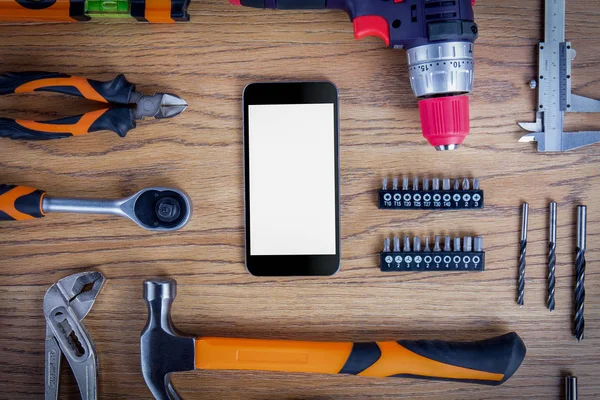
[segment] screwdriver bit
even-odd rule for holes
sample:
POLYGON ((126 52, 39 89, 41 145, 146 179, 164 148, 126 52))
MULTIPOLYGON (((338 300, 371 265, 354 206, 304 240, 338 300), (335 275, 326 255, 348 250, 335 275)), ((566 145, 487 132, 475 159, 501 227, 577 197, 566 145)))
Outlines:
POLYGON ((413 251, 416 252, 421 252, 421 241, 419 236, 415 236, 413 240, 413 251))
POLYGON ((550 205, 549 238, 548 267, 548 280, 547 278, 548 290, 547 307, 552 312, 555 308, 555 279, 556 249, 557 218, 557 202, 551 202, 550 205))
POLYGON ((473 181, 473 189, 475 190, 479 190, 480 188, 480 182, 478 178, 474 178, 473 181))
POLYGON ((425 246, 423 251, 426 252, 431 252, 430 245, 429 240, 430 242, 430 238, 431 237, 427 236, 425 238, 425 246))
POLYGON ((525 279, 526 257, 527 238, 528 222, 528 214, 529 208, 528 203, 523 203, 522 208, 522 220, 521 233, 520 248, 519 265, 519 269, 517 301, 520 307, 524 305, 524 295, 525 279))
POLYGON ((423 191, 428 191, 429 189, 429 179, 427 178, 423 178, 422 181, 423 191))
POLYGON ((406 190, 405 191, 409 189, 409 179, 405 177, 404 179, 403 177, 402 190, 406 190))
POLYGON ((433 178, 432 181, 432 190, 437 191, 440 189, 440 183, 439 178, 433 178))
POLYGON ((393 190, 398 190, 398 178, 394 178, 393 181, 393 187, 392 185, 393 190))
POLYGON ((418 178, 414 178, 413 181, 413 191, 418 191, 419 189, 419 180, 418 178))
POLYGON ((451 188, 450 179, 446 178, 445 177, 442 181, 442 184, 443 190, 450 190, 451 188))
POLYGON ((460 190, 460 183, 458 179, 455 179, 454 182, 453 189, 456 191, 460 190))
POLYGON ((445 236, 444 239, 444 251, 446 252, 450 252, 451 250, 451 240, 450 236, 445 236))
POLYGON ((396 236, 395 236, 393 240, 393 251, 396 252, 400 252, 400 238, 396 236))
POLYGON ((483 250, 483 241, 482 237, 475 237, 474 240, 474 251, 477 252, 482 252, 483 250))
POLYGON ((409 236, 405 236, 404 239, 404 247, 403 251, 406 252, 411 252, 410 244, 410 240, 409 236))
POLYGON ((465 236, 463 240, 463 250, 466 252, 471 252, 472 250, 472 237, 468 236, 465 236))
POLYGON ((433 252, 441 252, 440 241, 440 236, 437 236, 436 234, 434 245, 433 252))
POLYGON ((453 241, 454 247, 453 251, 456 252, 461 252, 461 242, 460 237, 456 237, 455 239, 454 237, 454 243, 453 241))
POLYGON ((579 341, 583 340, 584 336, 584 328, 585 324, 584 317, 584 311, 585 289, 584 285, 585 277, 586 260, 585 259, 587 226, 587 206, 577 206, 577 237, 576 260, 575 268, 576 272, 575 301, 575 307, 574 330, 575 338, 579 341))
POLYGON ((390 252, 390 240, 389 238, 385 238, 384 241, 384 245, 383 252, 390 252))
POLYGON ((382 189, 383 190, 387 190, 388 184, 388 180, 387 178, 383 178, 382 189))
POLYGON ((470 183, 468 178, 464 178, 462 182, 462 190, 469 190, 470 188, 470 183))

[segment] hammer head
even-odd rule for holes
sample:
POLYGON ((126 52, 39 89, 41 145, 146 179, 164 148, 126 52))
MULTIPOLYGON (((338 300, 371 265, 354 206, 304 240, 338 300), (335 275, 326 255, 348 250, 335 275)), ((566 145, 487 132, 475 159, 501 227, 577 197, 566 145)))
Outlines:
POLYGON ((195 370, 195 338, 181 333, 173 326, 170 313, 172 304, 176 296, 176 281, 171 279, 144 281, 144 297, 148 307, 148 321, 141 334, 141 366, 144 379, 153 396, 158 400, 177 400, 182 399, 175 390, 171 381, 170 373, 195 370))

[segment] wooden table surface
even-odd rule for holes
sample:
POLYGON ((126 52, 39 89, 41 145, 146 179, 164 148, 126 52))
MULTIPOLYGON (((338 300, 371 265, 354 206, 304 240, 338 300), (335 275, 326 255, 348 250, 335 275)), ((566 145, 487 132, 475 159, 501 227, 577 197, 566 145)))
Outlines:
MULTIPOLYGON (((142 280, 165 275, 179 280, 179 294, 173 310, 174 323, 183 331, 200 335, 309 340, 349 340, 358 341, 412 339, 477 340, 516 330, 529 349, 523 365, 505 385, 493 387, 407 379, 389 379, 252 372, 197 372, 175 375, 174 382, 185 399, 562 399, 563 375, 571 372, 579 377, 581 399, 600 397, 600 159, 600 144, 562 154, 539 154, 532 144, 516 143, 522 133, 516 122, 534 120, 535 94, 527 84, 537 71, 537 44, 543 36, 541 0, 480 1, 475 10, 481 33, 476 45, 476 82, 471 100, 472 132, 459 151, 436 153, 421 136, 416 101, 409 86, 405 53, 384 48, 376 38, 355 42, 347 16, 340 12, 270 12, 230 7, 225 0, 193 1, 190 24, 163 26, 115 20, 75 24, 0 24, 2 71, 47 70, 107 80, 122 72, 144 92, 165 91, 181 95, 191 106, 175 120, 144 121, 123 140, 108 132, 55 142, 14 142, 3 139, 0 156, 0 181, 39 187, 56 196, 120 197, 153 185, 177 186, 187 191, 194 201, 194 218, 184 230, 166 234, 150 233, 121 218, 56 214, 39 221, 0 224, 0 397, 7 399, 43 398, 44 340, 43 295, 49 286, 66 275, 89 270, 101 271, 109 279, 85 322, 95 342, 99 359, 99 398, 151 398, 140 373, 139 336, 148 314, 142 298, 142 280), (244 255, 241 95, 244 86, 255 81, 331 80, 339 87, 341 102, 341 188, 342 268, 336 276, 325 278, 255 278, 245 272, 244 255), (384 237, 395 234, 483 235, 487 271, 477 274, 379 273, 378 258, 384 237), (383 177, 403 176, 417 177, 480 177, 486 196, 486 210, 471 212, 386 212, 376 209, 376 191, 383 177), (577 204, 588 204, 586 339, 579 343, 571 336, 576 210, 577 204), (547 262, 548 202, 558 201, 557 309, 551 313, 545 307, 547 262), (520 205, 526 200, 530 205, 525 307, 518 308, 516 298, 520 205)), ((578 53, 572 71, 574 92, 591 97, 600 94, 600 1, 568 0, 567 35, 578 53)), ((37 94, 4 96, 0 101, 2 115, 48 119, 90 109, 90 104, 63 96, 37 94)), ((568 115, 568 129, 600 129, 598 115, 568 115)), ((80 398, 68 367, 63 367, 62 399, 80 398)), ((281 181, 281 190, 291 190, 293 185, 281 181)))

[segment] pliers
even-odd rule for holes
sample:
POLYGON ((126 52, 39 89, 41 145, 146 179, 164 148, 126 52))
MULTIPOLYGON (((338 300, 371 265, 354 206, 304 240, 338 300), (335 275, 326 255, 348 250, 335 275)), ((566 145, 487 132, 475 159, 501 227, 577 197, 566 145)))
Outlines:
POLYGON ((147 96, 135 91, 135 85, 131 83, 121 74, 111 81, 103 82, 58 73, 38 72, 25 72, 21 73, 8 73, 0 75, 0 95, 41 91, 60 93, 84 98, 113 106, 79 115, 51 121, 39 122, 27 120, 17 120, 6 118, 0 118, 0 137, 6 137, 17 140, 43 140, 64 138, 99 131, 110 130, 123 137, 132 129, 136 127, 136 121, 145 117, 170 118, 178 115, 187 108, 187 103, 177 95, 162 93, 147 96))
POLYGON ((61 360, 63 353, 69 364, 77 381, 82 400, 97 400, 97 379, 98 369, 96 352, 94 344, 88 332, 81 321, 89 312, 105 281, 104 276, 99 272, 84 272, 64 277, 49 288, 44 298, 43 307, 46 323, 45 360, 45 400, 57 400, 59 391, 61 360))

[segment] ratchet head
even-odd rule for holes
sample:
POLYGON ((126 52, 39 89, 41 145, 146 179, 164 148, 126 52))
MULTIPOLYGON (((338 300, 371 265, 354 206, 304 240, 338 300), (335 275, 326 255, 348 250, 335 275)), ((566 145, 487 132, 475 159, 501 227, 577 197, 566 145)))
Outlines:
POLYGON ((126 216, 143 228, 155 231, 171 231, 179 229, 186 225, 189 221, 192 211, 191 199, 182 191, 176 189, 157 187, 153 187, 144 189, 125 200, 121 207, 126 216))

